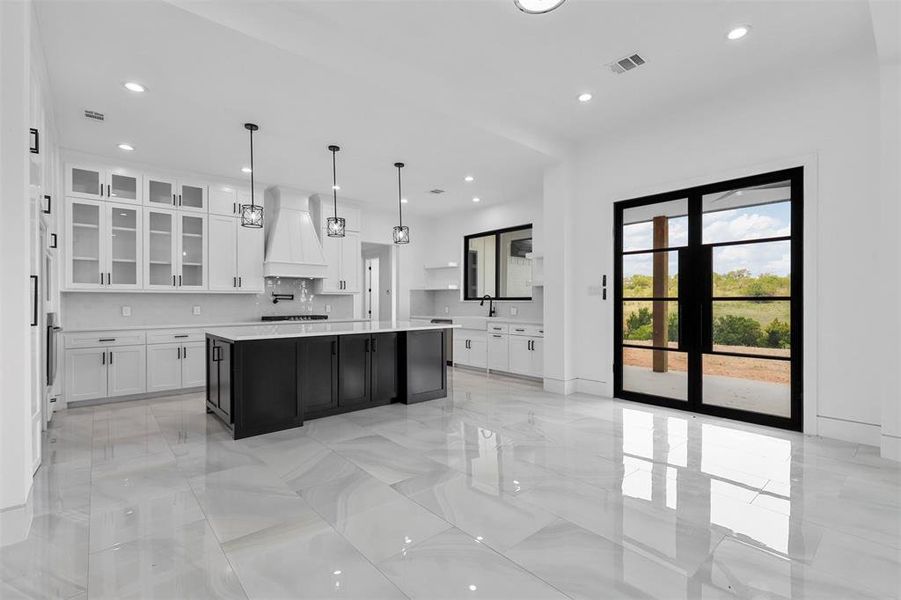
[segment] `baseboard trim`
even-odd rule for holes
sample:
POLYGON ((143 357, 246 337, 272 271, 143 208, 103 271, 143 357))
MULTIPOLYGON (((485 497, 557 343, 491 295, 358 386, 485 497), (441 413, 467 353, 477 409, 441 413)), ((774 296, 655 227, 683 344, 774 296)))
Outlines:
POLYGON ((817 434, 823 437, 836 439, 849 442, 876 446, 880 446, 881 429, 878 425, 828 417, 820 415, 817 418, 817 434))
POLYGON ((881 434, 880 455, 884 458, 901 462, 901 438, 887 434, 881 434))
POLYGON ((546 377, 544 379, 544 390, 554 394, 569 395, 576 391, 576 380, 574 379, 565 380, 546 377))
POLYGON ((575 380, 576 382, 576 391, 580 393, 597 396, 610 397, 607 382, 580 378, 575 380))
POLYGON ((172 396, 186 395, 200 392, 205 390, 205 386, 197 386, 199 387, 186 388, 156 392, 126 395, 109 398, 103 398, 93 399, 71 402, 67 402, 66 408, 75 408, 108 404, 172 396))

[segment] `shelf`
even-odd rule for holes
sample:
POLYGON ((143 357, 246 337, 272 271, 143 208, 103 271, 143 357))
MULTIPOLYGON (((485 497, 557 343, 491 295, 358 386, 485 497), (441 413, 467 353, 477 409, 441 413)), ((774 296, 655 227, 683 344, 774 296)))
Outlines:
POLYGON ((148 262, 148 264, 153 265, 159 265, 170 266, 173 264, 172 261, 154 261, 152 260, 148 262))
POLYGON ((149 230, 149 232, 153 234, 166 235, 172 235, 172 231, 153 230, 149 230))
POLYGON ((182 237, 201 238, 204 236, 201 234, 187 233, 182 233, 182 237))
POLYGON ((111 260, 114 263, 133 263, 131 264, 138 262, 134 259, 115 259, 115 258, 111 260))
POLYGON ((71 260, 78 261, 86 261, 99 262, 99 258, 97 257, 74 256, 73 256, 71 260))
POLYGON ((455 262, 449 262, 448 264, 442 265, 428 265, 424 266, 424 269, 429 270, 438 270, 457 269, 459 268, 459 264, 455 262))
POLYGON ((459 291, 459 286, 454 285, 453 287, 447 286, 449 287, 423 287, 411 288, 412 291, 459 291))
POLYGON ((73 222, 72 225, 74 228, 91 229, 99 229, 99 225, 90 224, 86 223, 81 223, 73 222))
POLYGON ((110 228, 114 231, 119 231, 136 232, 138 228, 130 227, 126 227, 114 226, 110 228))
POLYGON ((202 263, 194 262, 181 262, 182 266, 185 266, 198 267, 202 266, 202 263))

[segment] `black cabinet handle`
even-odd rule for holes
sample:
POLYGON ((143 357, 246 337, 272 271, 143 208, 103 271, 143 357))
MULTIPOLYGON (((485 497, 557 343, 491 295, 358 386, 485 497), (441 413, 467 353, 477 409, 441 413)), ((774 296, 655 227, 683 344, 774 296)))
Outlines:
POLYGON ((178 347, 177 350, 177 359, 180 360, 181 358, 181 347, 178 347))
POLYGON ((242 286, 242 278, 240 275, 238 278, 238 287, 241 288, 242 286))
POLYGON ((182 194, 178 194, 178 205, 181 206, 182 206, 182 194))
POLYGON ((176 277, 174 274, 172 277, 172 285, 175 286, 176 284, 176 277))
POLYGON ((178 275, 178 285, 179 287, 182 286, 182 275, 178 275))
POLYGON ((214 362, 218 362, 221 360, 220 351, 220 347, 218 346, 213 346, 212 349, 212 359, 214 362))
POLYGON ((46 207, 43 211, 44 214, 51 214, 51 209, 52 199, 50 195, 44 195, 43 197, 46 201, 46 207))
POLYGON ((39 279, 37 275, 31 275, 30 277, 32 281, 33 289, 33 315, 32 319, 31 326, 38 326, 38 314, 39 292, 39 279))
POLYGON ((525 330, 521 328, 516 328, 515 331, 520 332, 524 332, 525 330))
POLYGON ((337 342, 333 340, 331 343, 331 353, 333 356, 337 355, 337 342))
POLYGON ((187 357, 187 349, 188 348, 184 347, 182 349, 182 356, 185 360, 187 357))
POLYGON ((101 356, 102 358, 102 363, 100 364, 105 365, 106 363, 106 352, 104 351, 101 356))
POLYGON ((113 354, 110 350, 109 355, 109 364, 112 365, 113 363, 113 354))
POLYGON ((111 192, 111 188, 110 184, 107 184, 107 195, 108 197, 112 197, 111 192))
POLYGON ((173 336, 177 339, 180 338, 188 338, 189 336, 189 334, 178 334, 173 336))
POLYGON ((370 351, 370 340, 368 339, 366 339, 364 343, 364 352, 369 353, 370 351))
POLYGON ((233 277, 233 287, 237 287, 237 278, 235 277, 233 277))
POLYGON ((111 285, 111 273, 108 272, 107 275, 107 284, 110 285, 111 285))
POLYGON ((116 338, 102 338, 98 339, 98 342, 115 342, 116 340, 116 338))
POLYGON ((30 152, 34 154, 39 154, 40 147, 39 140, 39 133, 38 129, 34 128, 30 128, 30 134, 32 138, 32 143, 30 147, 30 152))
POLYGON ((174 192, 172 195, 172 203, 174 207, 176 204, 176 195, 174 192))
POLYGON ((375 353, 377 351, 376 348, 376 339, 374 336, 371 341, 372 348, 372 352, 375 353))
POLYGON ((51 242, 49 248, 51 249, 55 249, 58 247, 57 242, 57 234, 51 232, 50 236, 51 242))

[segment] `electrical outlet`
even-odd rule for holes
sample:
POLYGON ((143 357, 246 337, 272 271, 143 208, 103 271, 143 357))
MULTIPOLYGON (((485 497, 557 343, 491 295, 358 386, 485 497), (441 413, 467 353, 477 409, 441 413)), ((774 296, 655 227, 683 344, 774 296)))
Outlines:
POLYGON ((131 307, 127 305, 123 305, 121 308, 121 315, 124 317, 130 317, 132 313, 131 308, 131 307))
POLYGON ((444 313, 447 314, 449 313, 449 306, 445 305, 447 306, 444 306, 444 313))
POLYGON ((200 315, 201 313, 201 306, 199 305, 194 305, 193 308, 193 315, 200 315))
POLYGON ((325 307, 325 311, 327 314, 331 312, 331 306, 330 304, 326 304, 325 307))
POLYGON ((510 308, 510 312, 511 316, 517 316, 518 312, 518 308, 514 306, 511 306, 510 308))

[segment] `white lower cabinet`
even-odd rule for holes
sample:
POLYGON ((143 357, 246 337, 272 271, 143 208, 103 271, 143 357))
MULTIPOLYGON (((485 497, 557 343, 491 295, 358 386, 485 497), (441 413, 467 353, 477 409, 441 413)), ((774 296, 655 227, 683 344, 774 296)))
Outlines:
POLYGON ((493 370, 510 371, 508 340, 507 334, 493 333, 489 333, 487 340, 487 364, 488 368, 493 370))
POLYGON ((458 329, 454 331, 454 362, 455 364, 481 368, 487 368, 487 345, 486 332, 482 330, 476 330, 458 329))
POLYGON ((201 386, 205 384, 204 342, 196 342, 182 343, 175 343, 153 344, 147 346, 147 371, 148 377, 147 392, 156 392, 201 386))
POLYGON ((513 373, 534 377, 543 377, 543 340, 540 338, 512 335, 509 338, 509 371, 513 373))
POLYGON ((146 389, 145 370, 145 346, 120 346, 85 348, 72 348, 66 350, 66 364, 67 382, 66 397, 69 402, 144 393, 146 389))

